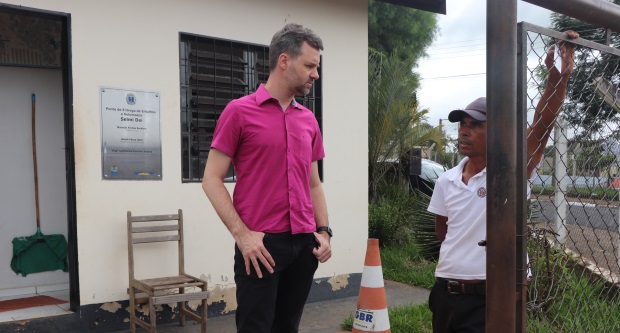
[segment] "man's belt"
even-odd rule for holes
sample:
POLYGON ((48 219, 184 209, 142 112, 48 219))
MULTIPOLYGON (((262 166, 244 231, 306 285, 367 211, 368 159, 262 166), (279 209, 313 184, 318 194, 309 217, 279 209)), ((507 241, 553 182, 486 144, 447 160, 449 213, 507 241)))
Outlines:
POLYGON ((486 295, 486 281, 475 280, 474 281, 451 279, 436 277, 436 283, 441 289, 445 290, 451 294, 463 294, 482 295, 486 295))

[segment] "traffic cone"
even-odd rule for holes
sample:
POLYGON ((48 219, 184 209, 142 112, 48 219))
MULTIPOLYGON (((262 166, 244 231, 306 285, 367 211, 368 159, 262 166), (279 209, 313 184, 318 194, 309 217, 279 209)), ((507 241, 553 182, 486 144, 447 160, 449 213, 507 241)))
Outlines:
POLYGON ((371 332, 390 333, 390 327, 384 283, 379 250, 379 239, 368 239, 368 244, 357 305, 357 309, 354 320, 352 332, 371 332))

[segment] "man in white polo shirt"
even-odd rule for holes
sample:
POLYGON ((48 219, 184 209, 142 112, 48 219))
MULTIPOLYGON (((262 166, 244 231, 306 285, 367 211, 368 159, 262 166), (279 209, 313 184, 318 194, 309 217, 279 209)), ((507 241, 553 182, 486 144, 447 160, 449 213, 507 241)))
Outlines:
MULTIPOLYGON (((459 332, 485 332, 486 282, 486 256, 485 247, 479 246, 478 242, 486 238, 486 173, 487 153, 486 149, 487 127, 486 118, 487 110, 485 97, 481 97, 469 104, 466 108, 452 111, 448 117, 451 122, 459 122, 458 140, 459 152, 466 157, 455 167, 441 175, 437 181, 428 209, 431 213, 435 214, 435 226, 438 239, 442 241, 439 259, 435 274, 436 281, 429 298, 429 306, 433 314, 433 329, 434 333, 459 332)), ((567 82, 574 65, 574 44, 562 41, 558 43, 560 59, 554 62, 555 46, 550 48, 544 63, 549 70, 548 81, 545 90, 537 106, 532 124, 528 129, 527 144, 528 156, 527 175, 533 175, 542 158, 544 149, 565 97, 567 82)), ((575 31, 566 31, 568 38, 572 39, 580 37, 575 31)))

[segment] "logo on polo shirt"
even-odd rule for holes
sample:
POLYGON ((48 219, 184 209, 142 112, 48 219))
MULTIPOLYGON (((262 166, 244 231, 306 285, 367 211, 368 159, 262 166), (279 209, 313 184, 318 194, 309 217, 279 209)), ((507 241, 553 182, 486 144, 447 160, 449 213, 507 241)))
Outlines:
POLYGON ((486 188, 482 187, 480 187, 477 191, 477 195, 481 198, 487 197, 486 196, 487 192, 486 188))

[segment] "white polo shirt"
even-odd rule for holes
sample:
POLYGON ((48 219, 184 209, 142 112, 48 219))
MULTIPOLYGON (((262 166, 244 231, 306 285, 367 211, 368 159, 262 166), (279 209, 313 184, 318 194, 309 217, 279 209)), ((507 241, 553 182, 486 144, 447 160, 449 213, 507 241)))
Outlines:
MULTIPOLYGON (((469 280, 486 280, 486 247, 479 246, 478 242, 486 239, 486 197, 487 193, 486 168, 468 180, 468 184, 463 183, 463 168, 469 159, 465 157, 457 166, 447 171, 439 177, 435 185, 432 197, 427 210, 434 214, 448 217, 446 238, 441 244, 439 260, 435 273, 436 277, 469 280)), ((528 181, 527 190, 529 198, 530 186, 528 181)), ((531 174, 536 175, 536 168, 531 174)))
POLYGON ((486 280, 486 256, 485 247, 479 246, 477 242, 486 239, 486 168, 468 180, 468 184, 463 183, 462 178, 463 168, 469 159, 465 157, 457 166, 447 171, 439 177, 435 185, 432 197, 427 211, 435 214, 448 217, 447 223, 448 229, 446 237, 441 246, 439 259, 435 274, 437 277, 468 280, 486 280))

